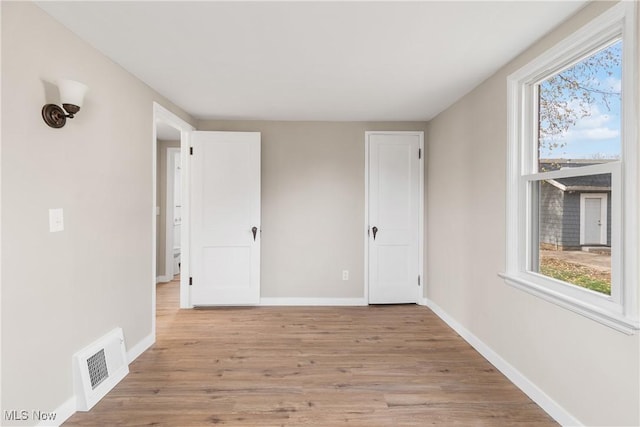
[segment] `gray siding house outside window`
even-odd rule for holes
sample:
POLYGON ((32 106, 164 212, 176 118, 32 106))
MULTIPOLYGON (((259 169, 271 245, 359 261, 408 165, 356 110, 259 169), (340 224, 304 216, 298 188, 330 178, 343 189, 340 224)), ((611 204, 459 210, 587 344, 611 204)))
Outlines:
MULTIPOLYGON (((540 245, 543 249, 560 250, 578 250, 585 246, 611 246, 611 174, 601 174, 588 176, 555 179, 542 182, 540 187, 539 206, 539 237, 540 245), (606 220, 606 244, 590 242, 581 245, 581 194, 607 194, 606 218, 602 219, 603 225, 606 220)), ((584 161, 579 164, 573 164, 568 161, 553 160, 547 166, 547 170, 586 165, 584 161)), ((591 161, 591 164, 602 163, 599 161, 591 161)))

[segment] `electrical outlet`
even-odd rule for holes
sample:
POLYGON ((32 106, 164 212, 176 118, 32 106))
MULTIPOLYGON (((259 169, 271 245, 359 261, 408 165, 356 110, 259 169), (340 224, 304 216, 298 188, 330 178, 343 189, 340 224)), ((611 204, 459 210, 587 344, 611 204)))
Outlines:
POLYGON ((342 280, 345 281, 349 280, 349 271, 347 270, 343 270, 342 275, 342 280))

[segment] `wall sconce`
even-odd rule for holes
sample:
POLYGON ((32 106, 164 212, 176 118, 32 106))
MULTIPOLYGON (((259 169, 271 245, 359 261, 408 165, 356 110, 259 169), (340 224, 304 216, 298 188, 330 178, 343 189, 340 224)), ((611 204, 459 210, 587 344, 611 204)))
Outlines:
POLYGON ((66 118, 73 118, 75 114, 79 111, 82 105, 85 94, 88 89, 86 85, 72 80, 62 79, 57 82, 60 95, 60 99, 63 108, 55 104, 46 104, 42 109, 42 116, 46 124, 53 128, 60 128, 64 126, 66 122, 66 118))

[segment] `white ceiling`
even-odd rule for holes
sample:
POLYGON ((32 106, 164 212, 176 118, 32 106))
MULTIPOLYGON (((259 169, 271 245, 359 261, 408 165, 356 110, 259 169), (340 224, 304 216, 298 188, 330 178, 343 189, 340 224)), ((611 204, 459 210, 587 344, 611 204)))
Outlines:
POLYGON ((429 120, 472 89, 527 47, 584 5, 586 1, 514 1, 346 2, 109 2, 38 2, 39 6, 81 37, 196 118, 209 119, 322 120, 429 120))

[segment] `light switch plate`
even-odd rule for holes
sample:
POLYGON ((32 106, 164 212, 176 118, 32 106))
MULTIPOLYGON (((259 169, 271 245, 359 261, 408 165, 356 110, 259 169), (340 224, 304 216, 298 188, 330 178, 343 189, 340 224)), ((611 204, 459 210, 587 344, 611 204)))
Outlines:
POLYGON ((54 209, 49 209, 49 224, 50 232, 59 232, 64 230, 63 209, 61 208, 54 209))

